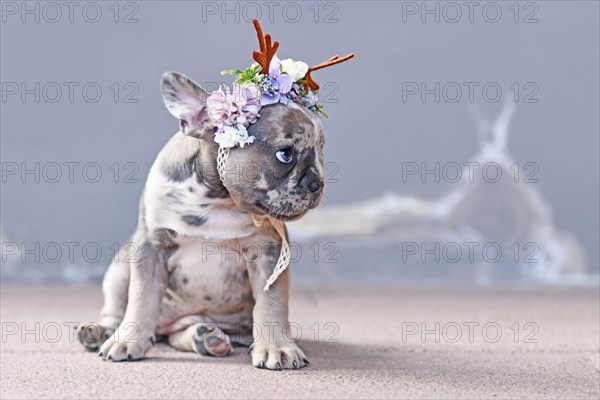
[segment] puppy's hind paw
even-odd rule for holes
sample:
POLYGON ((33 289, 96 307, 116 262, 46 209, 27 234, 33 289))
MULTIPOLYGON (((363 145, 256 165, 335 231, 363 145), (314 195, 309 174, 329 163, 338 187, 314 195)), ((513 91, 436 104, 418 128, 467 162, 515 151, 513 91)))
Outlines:
POLYGON ((192 339, 192 347, 196 353, 218 357, 226 356, 232 352, 233 348, 229 336, 216 326, 208 324, 198 323, 192 339))

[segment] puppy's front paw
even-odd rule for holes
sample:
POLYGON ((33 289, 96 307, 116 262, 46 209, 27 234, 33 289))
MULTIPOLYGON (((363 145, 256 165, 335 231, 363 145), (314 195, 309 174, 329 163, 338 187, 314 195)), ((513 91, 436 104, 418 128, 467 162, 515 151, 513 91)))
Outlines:
POLYGON ((99 352, 99 356, 104 360, 121 361, 133 361, 142 359, 148 350, 155 342, 154 334, 145 332, 144 330, 138 328, 137 324, 131 323, 123 322, 111 337, 106 340, 102 345, 99 352))
POLYGON ((255 367, 262 368, 266 368, 271 370, 296 369, 310 365, 305 355, 295 342, 286 340, 282 338, 271 341, 265 338, 261 338, 250 347, 252 363, 255 367))
POLYGON ((82 345, 89 351, 97 351, 100 347, 115 331, 115 327, 108 327, 97 324, 97 323, 90 322, 78 325, 76 328, 76 335, 82 345))

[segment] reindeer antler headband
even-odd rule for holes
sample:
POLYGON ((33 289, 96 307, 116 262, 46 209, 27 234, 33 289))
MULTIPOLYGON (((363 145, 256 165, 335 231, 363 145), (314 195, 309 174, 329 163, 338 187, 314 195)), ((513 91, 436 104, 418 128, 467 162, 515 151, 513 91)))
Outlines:
POLYGON ((346 61, 355 55, 349 54, 344 57, 335 56, 317 65, 310 67, 304 62, 290 59, 280 60, 275 56, 279 46, 279 41, 273 41, 269 34, 264 35, 258 19, 253 21, 259 44, 259 50, 251 53, 255 63, 246 69, 225 70, 221 73, 238 75, 232 89, 225 87, 213 92, 209 97, 207 103, 209 117, 216 128, 215 140, 222 147, 230 148, 238 145, 243 148, 245 144, 253 143, 254 137, 248 136, 246 128, 257 120, 260 108, 272 104, 279 103, 286 104, 291 101, 302 105, 317 113, 323 114, 322 105, 318 104, 317 92, 320 86, 312 79, 311 73, 318 70, 346 61))
MULTIPOLYGON (((253 58, 261 67, 261 74, 267 74, 269 71, 270 64, 279 46, 279 42, 275 41, 271 46, 271 37, 269 34, 263 35, 262 29, 258 20, 254 19, 253 22, 257 35, 260 48, 260 52, 254 51, 253 54, 253 58)), ((310 73, 316 70, 325 68, 348 60, 354 56, 353 54, 349 54, 346 56, 341 58, 336 55, 322 63, 308 68, 304 74, 304 77, 299 80, 305 80, 305 92, 311 90, 316 91, 319 89, 319 85, 312 79, 310 73)))
MULTIPOLYGON (((257 121, 261 107, 278 103, 287 104, 291 101, 302 105, 317 113, 324 114, 317 98, 318 84, 311 78, 311 72, 345 61, 353 57, 353 53, 341 58, 335 56, 318 65, 310 67, 303 62, 290 59, 280 61, 276 56, 279 45, 278 41, 273 41, 269 34, 264 35, 258 20, 254 19, 253 23, 256 31, 260 50, 252 52, 252 58, 257 62, 245 70, 238 69, 223 71, 222 74, 236 74, 237 78, 231 91, 226 87, 213 92, 207 99, 207 113, 215 129, 215 141, 220 144, 217 159, 217 170, 224 184, 225 169, 230 149, 238 144, 242 148, 247 144, 254 142, 254 137, 248 135, 246 127, 257 121)), ((263 290, 267 290, 287 267, 290 260, 290 248, 285 235, 285 229, 282 222, 270 217, 253 216, 254 223, 258 226, 268 217, 282 239, 282 246, 278 261, 263 290)))

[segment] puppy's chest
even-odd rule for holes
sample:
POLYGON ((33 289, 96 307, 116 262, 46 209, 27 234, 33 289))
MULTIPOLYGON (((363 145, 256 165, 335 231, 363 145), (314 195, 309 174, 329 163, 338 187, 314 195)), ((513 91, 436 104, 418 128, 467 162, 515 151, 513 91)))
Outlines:
POLYGON ((211 197, 209 189, 197 179, 195 174, 184 180, 177 181, 170 179, 157 171, 151 171, 146 186, 144 195, 145 217, 146 223, 149 230, 164 228, 172 229, 179 234, 193 236, 199 236, 210 239, 230 239, 248 236, 256 231, 252 220, 251 215, 237 207, 230 198, 223 199, 211 197))
POLYGON ((208 240, 195 237, 181 237, 176 240, 177 248, 169 258, 167 265, 168 282, 164 302, 172 316, 198 312, 203 312, 214 315, 224 315, 245 314, 251 311, 253 303, 252 293, 246 261, 236 245, 236 241, 224 241, 208 240))

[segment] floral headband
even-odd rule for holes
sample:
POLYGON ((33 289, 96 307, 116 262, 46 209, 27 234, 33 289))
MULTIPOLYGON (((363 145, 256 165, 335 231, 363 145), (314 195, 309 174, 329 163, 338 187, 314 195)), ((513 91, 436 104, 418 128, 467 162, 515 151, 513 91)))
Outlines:
POLYGON ((222 75, 230 74, 237 75, 232 91, 227 86, 215 91, 207 98, 207 111, 212 124, 216 127, 215 140, 222 148, 229 148, 239 145, 242 149, 246 144, 253 143, 255 137, 247 135, 247 127, 257 121, 261 107, 278 103, 286 104, 293 102, 304 106, 316 113, 327 117, 318 101, 317 94, 319 86, 311 77, 311 73, 317 70, 343 62, 355 56, 351 53, 342 58, 335 56, 320 64, 310 67, 306 63, 290 59, 280 60, 275 56, 279 45, 278 41, 273 42, 269 34, 264 35, 258 20, 254 19, 253 23, 256 30, 260 51, 254 51, 252 57, 256 62, 245 70, 238 69, 222 71, 222 75))
MULTIPOLYGON (((260 51, 254 51, 252 56, 256 63, 244 70, 239 69, 222 71, 222 75, 229 74, 238 75, 232 89, 225 87, 211 93, 206 103, 209 120, 215 127, 215 140, 219 145, 217 156, 217 170, 224 185, 225 169, 230 149, 238 145, 241 149, 246 145, 254 142, 254 136, 249 136, 246 128, 257 121, 261 107, 279 103, 286 104, 293 102, 304 106, 316 113, 328 117, 322 110, 322 105, 318 104, 317 92, 320 86, 311 78, 311 72, 346 61, 355 55, 349 54, 342 58, 335 56, 318 65, 310 67, 304 62, 288 59, 280 61, 275 55, 279 45, 278 41, 273 42, 269 34, 264 35, 258 20, 254 19, 253 23, 258 37, 260 51)), ((290 248, 286 238, 284 223, 270 216, 252 216, 256 226, 260 226, 264 219, 268 219, 281 237, 282 243, 280 254, 276 265, 264 288, 265 292, 273 284, 281 273, 288 267, 290 259, 290 248)))

